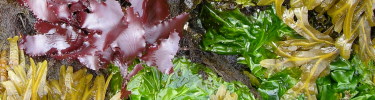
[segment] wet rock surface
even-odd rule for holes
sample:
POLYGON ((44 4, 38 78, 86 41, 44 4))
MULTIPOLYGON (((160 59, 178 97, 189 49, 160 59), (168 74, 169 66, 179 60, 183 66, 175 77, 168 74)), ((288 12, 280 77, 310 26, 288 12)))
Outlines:
MULTIPOLYGON (((1 0, 0 3, 0 38, 1 42, 6 42, 6 39, 9 37, 13 36, 18 35, 21 33, 32 33, 34 32, 33 28, 33 24, 32 24, 35 20, 32 15, 31 15, 27 9, 20 6, 15 2, 10 0, 1 0)), ((4 44, 5 43, 1 44, 4 45, 4 44)))

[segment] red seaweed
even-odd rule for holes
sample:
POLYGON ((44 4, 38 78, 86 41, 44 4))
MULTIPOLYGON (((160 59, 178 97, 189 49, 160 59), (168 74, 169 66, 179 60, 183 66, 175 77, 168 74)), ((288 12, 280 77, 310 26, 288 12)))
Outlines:
POLYGON ((33 56, 42 56, 46 55, 58 59, 62 59, 77 60, 89 68, 95 70, 102 68, 106 68, 106 65, 116 60, 121 62, 119 66, 127 67, 135 59, 139 58, 144 61, 149 65, 156 66, 162 73, 171 73, 173 65, 171 62, 178 49, 178 42, 180 38, 183 26, 188 18, 188 14, 184 13, 175 17, 170 18, 169 7, 166 0, 128 0, 132 5, 126 8, 122 8, 118 1, 112 0, 99 1, 95 0, 17 0, 20 4, 29 8, 38 20, 35 24, 35 29, 38 33, 34 35, 23 36, 20 44, 20 48, 25 50, 26 54, 33 56))
POLYGON ((25 52, 28 54, 39 55, 37 56, 48 54, 61 54, 73 51, 73 50, 78 49, 82 45, 85 34, 81 30, 69 25, 62 23, 64 24, 57 24, 59 23, 54 24, 47 22, 43 21, 39 21, 35 23, 35 27, 36 31, 44 34, 39 34, 32 36, 24 36, 21 42, 20 48, 22 49, 27 48, 25 52))
POLYGON ((169 60, 173 59, 174 56, 177 52, 179 46, 178 46, 180 38, 177 32, 173 32, 175 33, 170 34, 169 38, 167 39, 162 40, 159 45, 148 48, 148 53, 141 58, 146 61, 146 63, 150 66, 158 66, 158 69, 161 71, 165 71, 162 73, 167 73, 169 74, 173 72, 172 66, 173 68, 173 63, 169 60))

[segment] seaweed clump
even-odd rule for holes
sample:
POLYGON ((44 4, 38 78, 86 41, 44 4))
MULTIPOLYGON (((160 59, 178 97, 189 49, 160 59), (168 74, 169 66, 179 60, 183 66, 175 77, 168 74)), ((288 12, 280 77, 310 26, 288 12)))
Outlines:
POLYGON ((260 64, 268 70, 267 74, 273 74, 287 68, 294 67, 301 67, 302 71, 301 80, 298 82, 281 97, 284 99, 294 99, 303 94, 305 95, 307 99, 316 99, 316 97, 318 90, 315 83, 318 78, 327 75, 330 71, 329 65, 333 61, 340 55, 342 58, 347 59, 351 58, 352 52, 355 51, 359 56, 362 62, 375 61, 375 49, 371 37, 371 27, 375 25, 374 21, 373 6, 374 2, 371 0, 291 0, 288 2, 284 2, 284 0, 260 0, 256 5, 269 5, 273 3, 275 7, 277 16, 304 38, 290 38, 286 40, 273 43, 274 52, 280 56, 280 57, 273 59, 266 59, 261 61, 260 64), (325 14, 328 15, 330 20, 333 25, 328 27, 324 32, 319 31, 309 23, 308 12, 310 11, 314 11, 318 13, 317 17, 324 17, 325 14), (329 36, 335 33, 340 35, 336 38, 329 36), (289 6, 284 6, 283 3, 289 3, 289 6))
MULTIPOLYGON (((23 51, 18 49, 17 42, 20 37, 16 36, 8 39, 10 45, 9 56, 1 55, 2 61, 0 66, 2 71, 1 75, 1 82, 0 80, 2 90, 0 90, 0 95, 1 99, 6 100, 18 100, 22 99, 26 100, 55 99, 80 99, 85 100, 89 99, 104 100, 109 82, 111 80, 112 74, 111 74, 106 78, 102 75, 94 76, 88 73, 86 68, 81 69, 73 73, 73 67, 71 66, 67 67, 63 66, 60 67, 60 74, 59 79, 55 80, 47 80, 48 65, 48 61, 39 62, 35 63, 31 57, 29 63, 26 63, 26 58, 23 51)), ((114 96, 111 98, 115 99, 120 99, 120 91, 114 96)), ((6 53, 7 50, 1 51, 6 53)))
POLYGON ((170 18, 169 7, 166 0, 128 0, 132 5, 126 8, 122 8, 118 1, 112 0, 101 1, 95 0, 19 0, 19 3, 29 8, 33 13, 37 19, 35 26, 37 33, 36 35, 28 35, 23 37, 20 43, 20 48, 24 50, 29 56, 41 56, 46 55, 60 60, 64 59, 73 60, 77 60, 92 70, 97 70, 101 68, 105 68, 109 63, 113 63, 125 70, 136 59, 142 60, 151 66, 158 66, 158 69, 164 73, 169 73, 173 72, 173 64, 171 62, 179 47, 178 45, 183 27, 188 19, 188 14, 184 13, 174 17, 170 18))

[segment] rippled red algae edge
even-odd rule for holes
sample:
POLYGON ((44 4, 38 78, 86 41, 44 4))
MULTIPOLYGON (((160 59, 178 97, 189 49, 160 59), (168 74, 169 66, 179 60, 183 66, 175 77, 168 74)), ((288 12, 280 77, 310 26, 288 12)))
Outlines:
POLYGON ((53 24, 48 22, 42 21, 38 21, 35 23, 35 27, 36 31, 44 34, 39 34, 32 36, 23 36, 22 40, 24 40, 20 42, 20 44, 24 44, 19 46, 22 49, 27 49, 26 53, 32 56, 44 55, 45 54, 56 55, 68 52, 70 52, 79 48, 83 43, 83 36, 85 35, 82 31, 64 23, 60 24, 53 24), (32 45, 33 46, 28 46, 28 45, 32 45))
POLYGON ((35 29, 39 32, 35 35, 24 36, 20 43, 20 48, 25 50, 26 54, 33 56, 42 56, 47 55, 59 59, 63 59, 78 60, 89 68, 95 70, 103 68, 108 64, 115 59, 120 59, 122 66, 128 66, 134 59, 139 58, 151 66, 156 66, 162 73, 169 73, 173 72, 173 68, 172 60, 178 50, 178 44, 184 23, 188 20, 189 16, 186 12, 170 19, 167 19, 170 14, 168 4, 166 0, 129 0, 132 6, 123 10, 118 2, 114 0, 107 0, 104 2, 99 2, 95 0, 32 0, 19 0, 20 4, 29 8, 34 14, 38 20, 35 24, 35 29))
POLYGON ((164 73, 165 73, 169 74, 173 72, 173 63, 171 62, 177 52, 179 48, 179 39, 180 41, 179 33, 175 32, 171 33, 173 34, 170 34, 169 38, 161 41, 160 45, 153 47, 152 47, 148 49, 148 53, 141 58, 150 66, 158 66, 158 69, 164 73))

